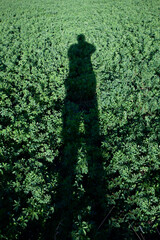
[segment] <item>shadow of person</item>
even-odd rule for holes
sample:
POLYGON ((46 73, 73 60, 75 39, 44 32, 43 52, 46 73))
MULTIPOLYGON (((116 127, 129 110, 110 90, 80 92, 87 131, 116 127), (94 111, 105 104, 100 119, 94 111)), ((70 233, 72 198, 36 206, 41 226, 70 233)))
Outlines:
POLYGON ((62 212, 67 221, 64 225, 67 226, 65 231, 70 232, 72 231, 72 225, 73 215, 75 216, 81 209, 88 205, 91 206, 90 220, 101 221, 97 217, 98 214, 102 220, 103 214, 101 209, 103 194, 102 183, 104 174, 102 164, 102 159, 100 147, 101 143, 99 131, 99 125, 98 108, 96 90, 96 80, 91 61, 91 56, 96 50, 95 46, 85 41, 85 36, 81 34, 77 38, 78 43, 71 45, 68 51, 69 65, 69 74, 65 82, 66 95, 64 103, 63 116, 63 129, 62 133, 63 141, 63 150, 62 165, 60 175, 61 175, 60 192, 60 198, 62 212), (85 194, 82 196, 78 196, 77 190, 74 186, 78 156, 78 151, 82 143, 82 139, 85 141, 86 157, 88 168, 88 173, 83 175, 82 185, 85 190, 85 194), (82 134, 79 129, 81 120, 84 124, 84 133, 82 134))

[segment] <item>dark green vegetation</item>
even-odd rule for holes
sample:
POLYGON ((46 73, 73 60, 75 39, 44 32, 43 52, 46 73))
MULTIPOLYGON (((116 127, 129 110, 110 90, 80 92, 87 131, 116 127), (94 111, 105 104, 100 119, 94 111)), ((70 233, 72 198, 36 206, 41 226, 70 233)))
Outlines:
POLYGON ((5 240, 25 239, 38 240, 52 239, 57 240, 65 240, 142 239, 160 239, 160 205, 160 55, 159 51, 160 43, 160 0, 154 0, 56 0, 14 0, 0 0, 0 160, 0 239, 5 240))

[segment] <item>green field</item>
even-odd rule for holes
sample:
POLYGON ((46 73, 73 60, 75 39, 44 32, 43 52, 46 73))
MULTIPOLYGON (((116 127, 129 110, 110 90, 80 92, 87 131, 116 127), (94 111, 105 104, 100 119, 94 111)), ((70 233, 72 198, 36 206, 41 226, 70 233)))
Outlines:
POLYGON ((160 0, 154 0, 27 0, 0 0, 0 239, 5 240, 103 240, 132 240, 137 239, 153 240, 160 239, 160 105, 160 0))

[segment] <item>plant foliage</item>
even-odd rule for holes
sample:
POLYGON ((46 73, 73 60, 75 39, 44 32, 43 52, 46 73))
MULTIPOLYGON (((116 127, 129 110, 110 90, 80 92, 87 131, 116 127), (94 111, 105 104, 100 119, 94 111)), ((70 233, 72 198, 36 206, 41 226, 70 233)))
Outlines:
MULTIPOLYGON (((26 239, 73 239, 78 240, 107 239, 133 239, 137 236, 158 239, 158 235, 160 219, 160 89, 160 21, 159 14, 160 4, 159 0, 121 0, 79 1, 50 0, 24 1, 0 0, 0 7, 0 151, 0 238, 5 240, 26 239), (68 57, 68 51, 77 41, 77 37, 80 33, 84 35, 88 43, 94 47, 90 65, 80 70, 85 72, 92 65, 96 86, 96 92, 94 106, 83 109, 83 115, 79 111, 76 104, 67 100, 66 78, 71 78, 70 61, 68 57), (64 115, 68 116, 66 121, 64 115)), ((89 85, 85 91, 85 96, 92 91, 89 85)), ((72 89, 71 95, 77 93, 72 89)))

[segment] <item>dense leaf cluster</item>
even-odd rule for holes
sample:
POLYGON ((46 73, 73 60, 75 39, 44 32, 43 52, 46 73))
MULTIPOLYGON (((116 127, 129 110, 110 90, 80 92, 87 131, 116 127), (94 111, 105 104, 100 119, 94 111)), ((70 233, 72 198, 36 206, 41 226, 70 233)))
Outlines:
POLYGON ((96 1, 92 0, 46 1, 23 1, 1 0, 0 5, 1 10, 0 19, 0 141, 0 238, 8 240, 21 239, 73 239, 77 240, 104 239, 134 239, 138 233, 139 238, 158 238, 160 215, 160 77, 160 59, 159 44, 160 21, 159 16, 160 2, 156 0, 122 0, 110 1, 106 0, 96 1), (83 59, 78 58, 71 63, 72 55, 78 52, 77 41, 77 35, 83 34, 93 50, 91 60, 85 70, 83 61, 89 52, 83 50, 83 59), (82 84, 84 91, 73 91, 80 86, 82 71, 83 78, 92 79, 92 86, 82 84), (67 95, 66 79, 72 82, 74 78, 78 82, 67 95), (87 97, 86 92, 90 93, 94 84, 96 89, 95 97, 87 97), (68 52, 72 45, 75 49, 70 56, 68 52), (71 68, 76 69, 77 75, 72 76, 71 68), (78 103, 72 99, 75 95, 80 99, 78 103), (77 70, 76 63, 83 67, 77 70), (81 98, 81 94, 85 95, 87 100, 81 98))

